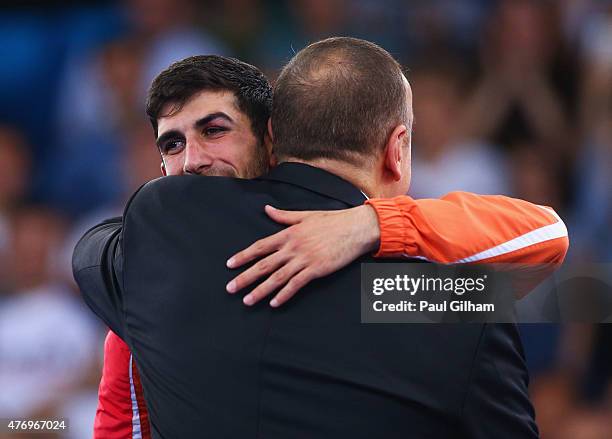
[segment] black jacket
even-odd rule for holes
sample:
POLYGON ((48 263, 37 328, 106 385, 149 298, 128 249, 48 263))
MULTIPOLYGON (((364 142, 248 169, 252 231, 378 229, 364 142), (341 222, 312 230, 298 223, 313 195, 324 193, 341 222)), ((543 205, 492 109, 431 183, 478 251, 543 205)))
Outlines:
POLYGON ((363 438, 464 438, 503 439, 534 438, 538 436, 527 391, 527 374, 517 329, 512 325, 360 324, 360 262, 373 260, 365 257, 333 275, 311 283, 282 308, 272 309, 264 302, 249 309, 241 303, 242 294, 228 295, 224 285, 237 274, 224 266, 227 257, 281 228, 265 216, 264 204, 286 209, 340 209, 363 204, 364 196, 355 186, 325 171, 302 164, 290 163, 278 166, 268 175, 252 181, 200 176, 165 177, 146 184, 131 200, 122 219, 106 222, 90 230, 77 245, 73 260, 74 275, 90 308, 129 344, 140 371, 155 438, 260 438, 264 439, 363 438))

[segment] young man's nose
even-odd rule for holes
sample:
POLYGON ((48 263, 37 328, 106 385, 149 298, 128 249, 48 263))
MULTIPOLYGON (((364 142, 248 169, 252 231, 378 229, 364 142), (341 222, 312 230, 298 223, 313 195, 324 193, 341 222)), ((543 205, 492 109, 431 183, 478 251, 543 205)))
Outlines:
POLYGON ((212 157, 208 154, 204 145, 196 142, 187 142, 185 153, 185 160, 183 170, 185 174, 200 174, 203 169, 209 167, 213 162, 212 157))

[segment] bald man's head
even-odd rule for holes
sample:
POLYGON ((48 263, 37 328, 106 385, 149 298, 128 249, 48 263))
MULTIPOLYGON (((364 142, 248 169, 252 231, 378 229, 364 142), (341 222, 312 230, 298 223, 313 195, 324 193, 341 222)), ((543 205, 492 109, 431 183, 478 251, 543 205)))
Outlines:
POLYGON ((410 127, 412 109, 409 100, 409 87, 400 66, 387 51, 372 43, 354 38, 340 37, 326 39, 310 45, 301 51, 285 66, 276 83, 272 111, 272 124, 275 146, 275 152, 280 160, 295 158, 305 160, 332 158, 356 163, 376 153, 383 148, 389 135, 399 123, 410 127))

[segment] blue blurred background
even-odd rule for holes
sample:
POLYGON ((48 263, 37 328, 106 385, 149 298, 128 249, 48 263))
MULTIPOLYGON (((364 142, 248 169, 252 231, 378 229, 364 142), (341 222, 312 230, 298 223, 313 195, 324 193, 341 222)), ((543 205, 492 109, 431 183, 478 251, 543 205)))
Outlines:
MULTIPOLYGON (((412 197, 437 197, 451 190, 506 194, 555 207, 570 229, 571 249, 567 259, 579 263, 612 261, 612 0, 413 0, 287 0, 129 0, 82 2, 40 1, 3 2, 0 20, 0 417, 70 417, 71 431, 66 437, 91 437, 105 330, 83 306, 71 277, 70 258, 75 241, 92 222, 119 213, 127 197, 145 181, 159 176, 159 158, 144 110, 144 96, 152 78, 172 62, 194 54, 212 53, 235 56, 260 67, 273 80, 284 63, 307 43, 332 35, 350 35, 374 41, 386 48, 405 66, 414 91, 415 123, 412 197)), ((612 435, 612 329, 606 325, 532 325, 521 328, 532 378, 531 389, 543 438, 611 439, 612 435)))

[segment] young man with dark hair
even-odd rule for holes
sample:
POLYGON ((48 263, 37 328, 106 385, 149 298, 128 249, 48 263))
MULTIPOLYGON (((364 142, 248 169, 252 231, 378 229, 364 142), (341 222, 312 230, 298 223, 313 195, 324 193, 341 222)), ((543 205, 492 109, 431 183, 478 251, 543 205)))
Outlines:
MULTIPOLYGON (((147 108, 157 135, 163 162, 162 171, 170 175, 190 174, 205 175, 220 175, 238 177, 253 177, 257 170, 265 168, 264 164, 249 168, 258 152, 262 153, 264 144, 269 148, 270 142, 261 139, 266 137, 260 129, 262 117, 258 121, 247 115, 251 108, 259 106, 260 111, 264 111, 269 102, 270 93, 266 93, 266 86, 255 69, 237 61, 211 57, 195 57, 174 65, 158 77, 153 84, 147 108), (247 84, 241 85, 241 78, 247 78, 247 84), (188 82, 183 82, 185 77, 190 78, 188 82), (261 136, 257 137, 256 132, 261 132, 261 136)), ((336 112, 323 104, 325 100, 320 98, 330 91, 330 81, 337 80, 331 84, 348 88, 355 83, 349 71, 333 78, 328 75, 337 75, 332 62, 327 72, 312 68, 313 63, 308 60, 294 69, 303 69, 300 76, 289 65, 279 79, 279 89, 282 93, 298 84, 303 87, 302 94, 306 101, 317 93, 321 93, 318 105, 304 107, 303 111, 313 116, 310 128, 303 125, 311 122, 306 119, 295 124, 296 133, 304 132, 305 145, 311 145, 320 153, 308 159, 310 152, 299 151, 300 144, 291 142, 290 118, 283 120, 292 110, 283 106, 283 98, 295 102, 289 93, 281 94, 279 103, 275 102, 272 122, 277 144, 277 150, 285 161, 306 161, 324 169, 329 169, 349 182, 359 178, 359 168, 355 159, 363 158, 362 167, 382 167, 384 174, 377 177, 381 190, 363 174, 359 186, 363 192, 376 195, 395 195, 407 189, 409 179, 406 175, 406 162, 409 158, 409 128, 412 117, 410 105, 406 104, 410 95, 409 87, 403 76, 394 79, 387 77, 388 84, 385 89, 393 89, 394 85, 400 84, 404 91, 398 94, 405 104, 395 106, 396 116, 390 114, 380 120, 383 126, 376 137, 364 132, 353 137, 349 130, 340 131, 336 129, 344 123, 352 123, 350 119, 361 105, 377 108, 376 96, 372 95, 355 104, 347 100, 340 108, 348 110, 336 119, 336 112), (330 129, 331 137, 320 133, 318 139, 314 130, 319 123, 322 130, 330 129), (339 156, 334 156, 334 150, 323 152, 327 142, 341 152, 339 156), (275 130, 277 125, 280 130, 280 134, 275 130), (356 175, 350 178, 354 170, 356 175), (313 132, 307 134, 311 127, 313 132)), ((457 206, 461 204, 461 197, 448 200, 427 200, 420 209, 419 202, 405 197, 405 201, 370 200, 370 205, 376 209, 381 222, 380 238, 382 255, 394 253, 401 249, 407 256, 436 258, 430 256, 448 248, 450 254, 441 258, 445 262, 460 253, 471 254, 482 247, 483 242, 467 245, 459 239, 453 243, 448 240, 449 235, 432 226, 444 222, 452 229, 464 221, 462 226, 477 227, 483 226, 481 232, 486 233, 491 228, 488 223, 472 216, 489 210, 488 214, 498 215, 497 221, 507 220, 509 223, 516 219, 516 231, 527 226, 533 228, 539 222, 551 222, 553 215, 527 203, 511 199, 473 196, 463 210, 457 206), (418 237, 419 221, 421 221, 428 234, 418 237), (410 242, 400 241, 403 236, 410 236, 410 242), (404 209, 409 203, 413 203, 411 209, 404 209), (428 218, 438 214, 440 219, 428 218)), ((343 246, 345 264, 362 254, 375 249, 378 238, 376 215, 354 217, 356 209, 363 209, 359 212, 370 211, 370 207, 361 207, 338 212, 326 242, 330 249, 336 245, 333 232, 345 230, 356 218, 370 218, 374 223, 359 223, 359 227, 348 228, 360 234, 360 227, 375 228, 377 233, 360 235, 366 243, 357 242, 352 246, 343 246)), ((350 65, 359 64, 364 54, 375 55, 380 48, 370 44, 356 40, 327 40, 329 52, 314 50, 319 65, 325 65, 319 61, 336 57, 336 61, 350 65), (341 51, 337 51, 339 42, 341 51)), ((108 314, 104 298, 90 296, 87 301, 110 325, 131 341, 131 345, 142 346, 145 341, 156 343, 150 336, 136 329, 137 324, 128 330, 126 324, 108 314)), ((137 409, 141 407, 133 385, 139 381, 127 346, 122 357, 127 359, 125 369, 129 371, 130 390, 137 409)), ((300 219, 295 226, 285 230, 317 230, 311 227, 319 219, 328 226, 328 217, 324 214, 312 214, 310 223, 300 219)), ((84 273, 96 267, 88 265, 84 271, 78 268, 83 265, 77 262, 75 266, 75 274, 84 290, 93 287, 84 273)), ((117 290, 123 283, 124 272, 120 269, 116 274, 121 283, 117 286, 112 282, 104 281, 105 287, 118 293, 117 299, 121 302, 126 298, 117 290)), ((356 98, 364 95, 357 92, 367 86, 362 83, 346 90, 356 98)), ((110 428, 106 430, 98 430, 98 437, 120 437, 110 428)), ((101 410, 98 414, 98 420, 104 418, 103 389, 101 384, 101 410)), ((564 253, 564 244, 555 243, 557 258, 564 253)), ((317 258, 325 257, 336 259, 324 249, 317 253, 317 258)), ((334 259, 326 270, 336 271, 339 267, 334 259)), ((127 425, 132 428, 131 434, 146 427, 141 425, 127 425)), ((127 308, 123 308, 126 315, 132 313, 134 302, 127 308)), ((205 203, 201 207, 206 216, 210 210, 205 203)), ((111 260, 117 256, 108 255, 111 267, 118 262, 111 260)), ((341 186, 349 183, 342 180, 332 180, 341 186)), ((334 192, 333 188, 322 186, 320 190, 334 192)), ((529 245, 521 248, 523 253, 530 253, 529 245)), ((91 240, 86 239, 79 246, 87 246, 91 240)), ((113 395, 110 382, 107 394, 113 395)), ((367 69, 368 65, 358 70, 359 74, 367 69)), ((120 224, 104 226, 116 229, 120 224)), ((102 231, 93 229, 89 236, 102 231)), ((392 62, 387 72, 394 72, 392 62)), ((109 355, 109 343, 107 339, 106 354, 109 355)), ((346 234, 338 239, 346 242, 346 234)), ((149 255, 153 258, 172 257, 149 255)), ((177 282, 176 288, 181 289, 181 282, 177 282)), ((303 61, 304 57, 296 57, 297 61, 303 61)), ((282 211, 272 214, 283 216, 282 211)), ((380 55, 384 61, 386 51, 380 55)), ((276 175, 281 182, 286 179, 276 175)), ((184 324, 189 327, 189 317, 184 324)), ((507 233, 504 239, 512 239, 507 233)), ((269 153, 265 148, 267 162, 269 153)), ((193 258, 198 259, 198 254, 193 254, 193 258)), ((185 244, 176 243, 179 248, 185 244)), ((105 364, 105 378, 108 373, 105 364)), ((190 360, 183 357, 181 362, 190 360)), ((146 361, 147 366, 151 366, 150 361, 146 361)), ((113 420, 119 422, 120 416, 113 420)), ((88 252, 79 252, 86 256, 88 252)), ((99 290, 96 294, 105 294, 99 290)), ((240 221, 236 216, 233 221, 240 221)), ((205 296, 207 291, 200 291, 205 296)), ((386 110, 380 106, 379 111, 386 110)), ((506 259, 513 260, 511 255, 506 259)), ((492 245, 490 241, 484 245, 492 245)), ((294 172, 300 172, 300 167, 294 172)), ((273 176, 270 181, 276 181, 273 176)), ((177 297, 172 300, 182 300, 177 297)), ((328 177, 318 175, 324 179, 328 177)))
POLYGON ((189 164, 185 165, 179 153, 185 148, 186 134, 178 130, 166 130, 162 123, 178 113, 185 113, 191 110, 202 115, 204 106, 222 108, 231 108, 234 118, 225 112, 209 113, 197 120, 193 127, 205 133, 208 139, 223 138, 223 142, 238 145, 235 149, 236 155, 225 162, 236 166, 207 167, 201 175, 219 175, 243 178, 254 178, 268 171, 271 144, 267 136, 267 125, 272 103, 272 89, 264 75, 256 68, 239 60, 217 56, 194 56, 173 64, 154 79, 147 98, 146 111, 154 130, 157 145, 163 158, 162 171, 165 175, 179 175, 183 166, 185 173, 200 173, 189 164), (159 135, 161 122, 163 135, 159 135))

